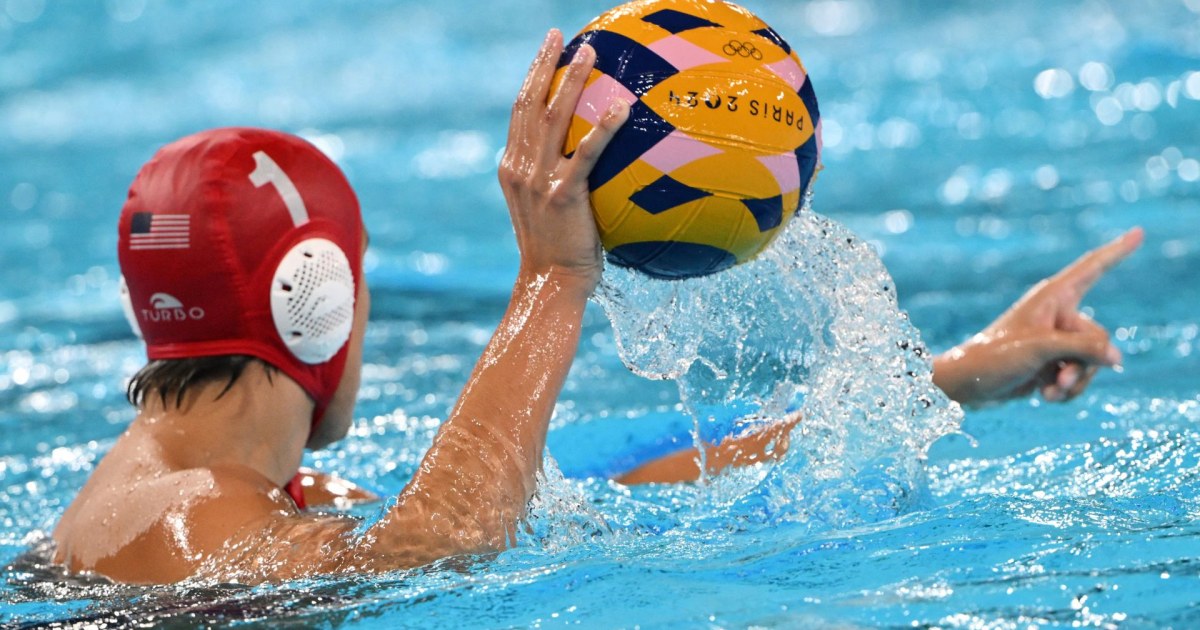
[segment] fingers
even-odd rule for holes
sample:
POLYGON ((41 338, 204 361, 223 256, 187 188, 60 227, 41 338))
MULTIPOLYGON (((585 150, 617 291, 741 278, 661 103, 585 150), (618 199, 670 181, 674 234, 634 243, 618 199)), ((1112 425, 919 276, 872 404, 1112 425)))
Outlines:
POLYGON ((1099 370, 1097 366, 1089 366, 1085 368, 1077 368, 1078 372, 1075 382, 1065 387, 1064 400, 1070 400, 1076 398, 1085 390, 1099 370))
POLYGON ((1055 402, 1068 401, 1078 396, 1085 390, 1099 370, 1100 366, 1118 366, 1122 360, 1121 352, 1109 341, 1107 330, 1086 316, 1080 315, 1074 321, 1072 328, 1075 334, 1086 337, 1089 341, 1081 342, 1081 346, 1095 348, 1102 339, 1104 347, 1102 360, 1090 363, 1072 360, 1058 362, 1058 369, 1053 383, 1042 387, 1043 397, 1048 401, 1055 402))
POLYGON ((1120 365, 1123 359, 1121 352, 1110 340, 1108 331, 1089 317, 1080 314, 1075 320, 1072 330, 1077 333, 1081 333, 1095 340, 1103 339, 1105 344, 1103 361, 1097 361, 1098 364, 1110 367, 1120 365))
MULTIPOLYGON (((595 62, 595 50, 586 44, 579 47, 550 106, 550 125, 547 136, 560 147, 572 119, 590 72, 595 62)), ((586 180, 606 147, 629 114, 629 105, 620 99, 614 99, 595 126, 581 141, 571 159, 570 170, 567 175, 567 184, 576 186, 586 185, 586 180)))
POLYGON ((569 180, 576 184, 585 184, 588 177, 604 150, 615 135, 617 131, 627 120, 629 113, 629 105, 620 99, 615 99, 607 111, 596 126, 588 133, 580 143, 572 159, 571 171, 568 175, 569 180))
POLYGON ((1057 274, 1049 283, 1064 290, 1059 294, 1065 300, 1054 321, 1055 331, 1039 339, 1040 353, 1047 366, 1053 368, 1050 377, 1042 377, 1039 389, 1044 399, 1051 402, 1059 402, 1073 399, 1084 392, 1101 366, 1115 367, 1121 365, 1122 354, 1109 340, 1107 331, 1089 317, 1075 311, 1083 297, 1103 274, 1126 258, 1140 246, 1144 239, 1144 231, 1139 227, 1130 230, 1108 243, 1085 254, 1057 274))
POLYGON ((562 34, 556 29, 550 29, 532 64, 516 100, 514 104, 509 136, 509 144, 520 141, 528 136, 528 128, 530 124, 535 124, 544 110, 548 92, 553 76, 557 59, 561 53, 562 45, 562 34))
POLYGON ((1040 391, 1042 398, 1048 402, 1061 402, 1065 401, 1065 395, 1062 389, 1057 385, 1053 383, 1049 383, 1041 386, 1040 391))
POLYGON ((584 44, 578 48, 564 75, 561 83, 549 106, 549 126, 546 133, 547 139, 560 139, 564 137, 595 61, 595 51, 590 45, 584 44))
POLYGON ((1108 243, 1086 253, 1057 274, 1055 281, 1063 283, 1072 290, 1077 299, 1081 299, 1102 275, 1126 258, 1140 246, 1144 239, 1144 231, 1139 227, 1135 227, 1108 243))
POLYGON ((1091 320, 1082 317, 1077 320, 1075 331, 1059 331, 1045 336, 1040 342, 1039 352, 1047 366, 1038 374, 1039 389, 1044 399, 1050 402, 1061 402, 1073 399, 1085 390, 1101 366, 1118 366, 1122 359, 1120 351, 1109 341, 1107 331, 1091 320))
POLYGON ((1074 398, 1084 391, 1098 370, 1097 366, 1086 366, 1076 361, 1059 361, 1051 368, 1049 377, 1039 386, 1042 397, 1049 402, 1064 402, 1074 398))
POLYGON ((1085 380, 1089 371, 1094 373, 1096 368, 1087 366, 1074 361, 1068 362, 1058 362, 1058 368, 1053 385, 1058 399, 1066 400, 1072 391, 1082 391, 1078 389, 1081 381, 1085 380))
POLYGON ((1120 364, 1121 358, 1120 352, 1109 342, 1107 332, 1101 327, 1090 321, 1088 326, 1082 330, 1072 332, 1056 330, 1041 335, 1032 342, 1040 363, 1051 364, 1057 361, 1073 361, 1088 365, 1112 366, 1120 364))
MULTIPOLYGON (((1085 314, 1077 312, 1071 312, 1061 315, 1056 321, 1055 326, 1058 331, 1069 333, 1081 333, 1095 340, 1103 339, 1107 341, 1109 337, 1108 331, 1102 326, 1085 314)), ((1119 365, 1122 359, 1121 352, 1108 341, 1103 364, 1108 365, 1119 365)))

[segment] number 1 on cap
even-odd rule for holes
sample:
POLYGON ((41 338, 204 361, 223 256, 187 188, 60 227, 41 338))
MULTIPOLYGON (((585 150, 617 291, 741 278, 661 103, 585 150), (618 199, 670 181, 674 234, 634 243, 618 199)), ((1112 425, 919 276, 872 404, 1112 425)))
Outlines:
POLYGON ((288 176, 269 155, 262 151, 258 151, 253 154, 256 164, 255 170, 249 174, 249 178, 256 188, 269 183, 273 185, 290 213, 294 225, 298 227, 309 221, 309 217, 305 204, 292 180, 288 176))

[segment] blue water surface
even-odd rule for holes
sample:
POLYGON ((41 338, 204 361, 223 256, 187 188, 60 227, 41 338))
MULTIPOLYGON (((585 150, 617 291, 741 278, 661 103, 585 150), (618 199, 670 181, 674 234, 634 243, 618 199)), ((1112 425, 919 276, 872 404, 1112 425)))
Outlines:
MULTIPOLYGON (((1200 1, 957 2, 854 0, 757 0, 748 4, 788 39, 805 61, 821 102, 826 148, 813 206, 872 243, 893 275, 900 301, 932 350, 944 350, 979 330, 1033 283, 1134 224, 1148 231, 1144 248, 1096 286, 1084 304, 1127 356, 1123 373, 1102 372, 1085 395, 1061 406, 1025 401, 968 412, 962 433, 943 438, 929 452, 924 481, 889 513, 821 525, 767 518, 707 487, 626 488, 598 478, 548 479, 523 545, 504 553, 380 576, 322 579, 254 588, 134 588, 62 581, 21 568, 5 570, 0 624, 136 624, 310 626, 645 627, 1195 627, 1200 625, 1200 135, 1200 1)), ((587 1, 408 2, 290 3, 2 0, 0 21, 0 563, 38 545, 132 416, 122 385, 145 358, 117 303, 116 218, 128 185, 140 164, 166 141, 209 126, 262 125, 302 134, 335 157, 359 192, 371 237, 366 269, 374 297, 358 423, 347 441, 308 460, 391 495, 403 488, 504 310, 518 258, 494 172, 512 98, 547 27, 573 32, 610 5, 587 1)), ((675 383, 640 379, 622 366, 605 312, 595 307, 586 314, 583 343, 553 419, 549 450, 567 477, 585 476, 634 453, 661 452, 687 436, 675 383)))

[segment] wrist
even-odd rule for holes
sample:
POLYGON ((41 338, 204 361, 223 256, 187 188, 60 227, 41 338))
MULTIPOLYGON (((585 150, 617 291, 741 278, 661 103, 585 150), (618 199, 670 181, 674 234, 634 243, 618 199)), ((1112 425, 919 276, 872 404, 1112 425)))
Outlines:
POLYGON ((600 270, 570 268, 556 265, 541 269, 535 269, 522 265, 518 273, 513 292, 531 292, 544 294, 548 297, 560 296, 585 302, 593 293, 599 281, 600 270))

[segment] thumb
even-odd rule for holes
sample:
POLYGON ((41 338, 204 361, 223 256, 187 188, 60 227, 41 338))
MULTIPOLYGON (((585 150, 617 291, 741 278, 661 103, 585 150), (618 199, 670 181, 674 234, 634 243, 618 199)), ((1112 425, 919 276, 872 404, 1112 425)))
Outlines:
POLYGON ((1121 352, 1110 342, 1104 330, 1085 329, 1078 331, 1067 331, 1057 330, 1044 335, 1037 340, 1035 347, 1043 363, 1055 361, 1075 361, 1087 365, 1115 366, 1120 364, 1122 360, 1121 352))

